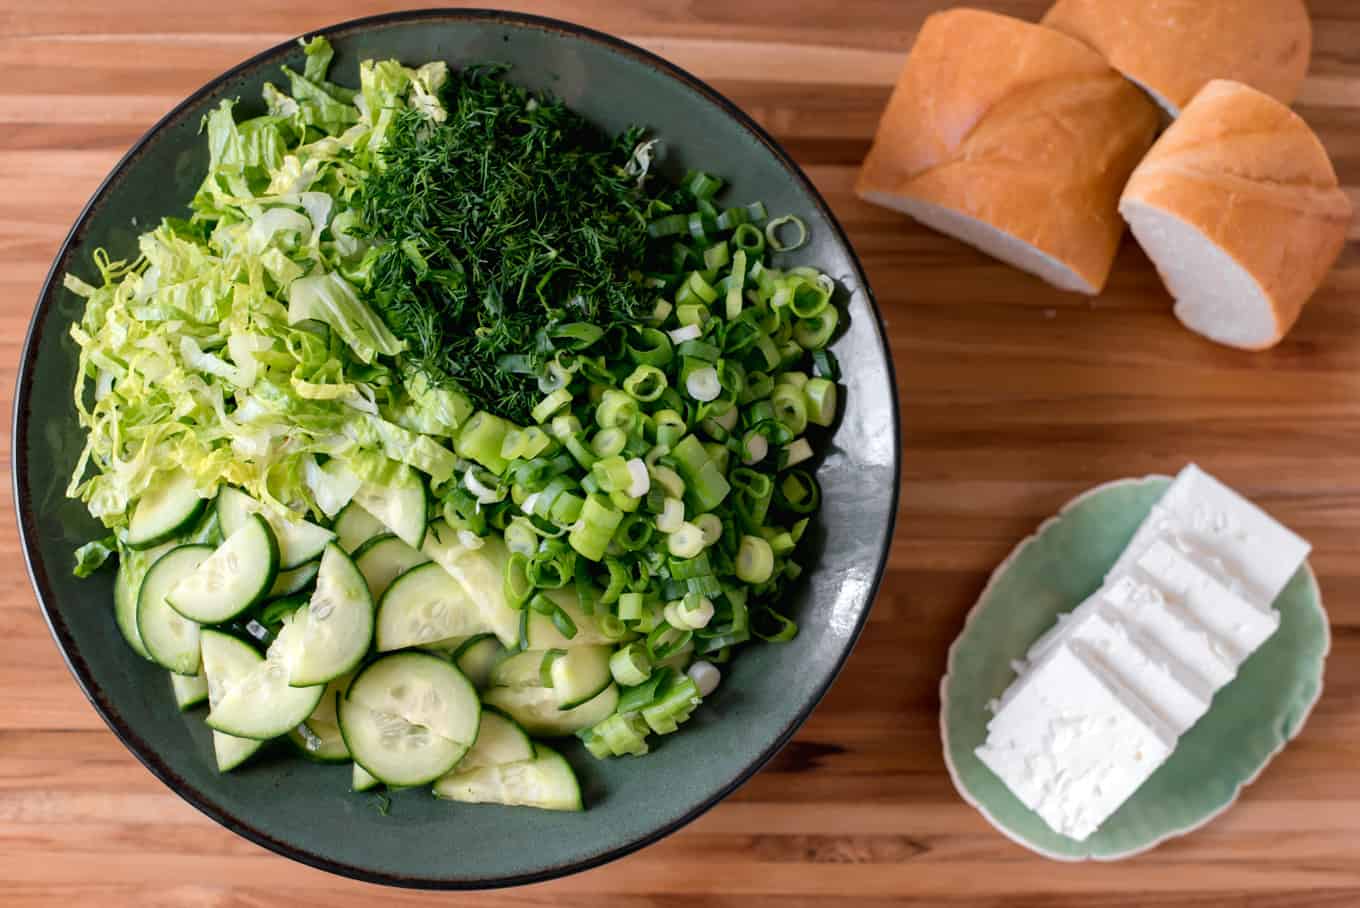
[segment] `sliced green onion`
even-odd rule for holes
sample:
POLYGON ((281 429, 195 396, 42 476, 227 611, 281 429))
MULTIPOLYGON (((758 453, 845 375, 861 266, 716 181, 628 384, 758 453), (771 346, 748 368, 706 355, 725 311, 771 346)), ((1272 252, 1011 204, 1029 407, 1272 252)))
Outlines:
POLYGON ((522 608, 533 593, 534 587, 527 574, 529 559, 523 552, 513 552, 506 563, 505 574, 503 580, 503 592, 508 604, 513 608, 522 608))
POLYGON ((667 548, 671 555, 682 558, 691 558, 697 555, 704 549, 703 533, 694 523, 682 522, 680 526, 669 534, 667 540, 667 548))
POLYGON ((807 416, 809 421, 819 426, 831 426, 835 420, 838 402, 837 386, 830 380, 822 378, 816 378, 809 381, 804 388, 804 392, 807 404, 807 416))
POLYGON ((791 214, 771 220, 766 224, 765 237, 769 245, 774 251, 783 253, 794 251, 806 244, 808 237, 808 231, 805 222, 800 218, 791 214), (791 243, 785 243, 781 241, 779 234, 782 228, 790 224, 797 229, 797 239, 791 243))
POLYGON ((547 421, 560 410, 571 403, 572 395, 566 388, 560 388, 545 396, 531 411, 531 416, 535 422, 542 424, 547 421))
POLYGON ((827 346, 836 330, 839 320, 838 310, 833 306, 828 306, 816 318, 800 319, 794 324, 793 338, 804 350, 816 350, 827 346))
POLYGON ((701 302, 693 302, 698 298, 691 295, 688 302, 678 305, 676 316, 682 327, 687 327, 701 330, 710 317, 707 307, 701 302))
POLYGON ((721 392, 721 387, 718 377, 717 370, 710 366, 696 370, 690 373, 685 383, 688 394, 694 399, 704 402, 715 400, 721 392))
POLYGON ((677 531, 684 525, 684 504, 680 499, 668 497, 665 500, 662 512, 656 517, 655 522, 656 527, 660 532, 669 534, 677 531))
POLYGON ((732 243, 740 250, 757 257, 764 253, 766 245, 766 236, 759 228, 749 223, 736 225, 731 238, 732 243))
POLYGON ((455 451, 459 456, 476 462, 497 475, 504 473, 509 463, 500 453, 504 437, 512 427, 511 423, 485 411, 477 411, 463 426, 454 445, 455 451))
POLYGON ((768 581, 773 573, 774 557, 770 544, 762 538, 745 534, 741 539, 735 562, 735 570, 738 578, 747 583, 758 584, 768 581))
POLYGON ((581 433, 583 427, 577 417, 569 413, 554 417, 549 428, 549 433, 552 437, 565 444, 565 438, 581 433))
POLYGON ((623 518, 623 513, 594 494, 586 500, 579 520, 568 536, 569 545, 584 557, 592 561, 598 561, 602 559, 614 532, 623 518))
POLYGON ((785 447, 781 456, 781 470, 796 466, 812 458, 814 452, 805 438, 798 438, 785 447))
POLYGON ((753 430, 746 434, 742 442, 742 462, 749 466, 760 462, 768 455, 769 445, 765 435, 753 430))
POLYGON ((595 434, 591 441, 591 447, 595 455, 602 458, 614 456, 622 452, 628 441, 627 432, 620 428, 610 427, 603 429, 595 434))
POLYGON ((808 421, 805 395, 800 387, 784 384, 775 387, 771 397, 776 419, 791 432, 796 435, 805 431, 808 421))
POLYGON ((608 389, 603 392, 595 416, 596 423, 602 428, 620 428, 631 430, 637 420, 639 413, 637 401, 629 394, 612 389, 608 389))
POLYGON ((652 663, 644 645, 634 643, 622 647, 613 654, 609 661, 610 672, 616 682, 622 686, 633 686, 646 682, 652 671, 652 663))
POLYGON ((625 551, 637 551, 645 547, 650 541, 653 535, 653 522, 643 515, 635 514, 629 514, 624 518, 615 534, 615 539, 625 551))
POLYGON ((681 723, 688 720, 693 711, 702 701, 695 683, 687 676, 670 684, 664 695, 652 704, 642 709, 641 715, 651 729, 658 734, 667 734, 675 732, 681 723))
POLYGON ((696 517, 693 522, 701 531, 705 548, 711 546, 721 538, 723 530, 722 521, 716 514, 706 513, 696 517))
POLYGON ((721 680, 721 672, 715 665, 708 661, 699 660, 690 665, 686 672, 687 676, 693 681, 700 697, 707 697, 715 691, 721 680))
POLYGON ((643 402, 651 402, 657 400, 665 390, 667 386, 667 377, 659 368, 649 365, 640 365, 623 381, 623 390, 634 399, 643 402))

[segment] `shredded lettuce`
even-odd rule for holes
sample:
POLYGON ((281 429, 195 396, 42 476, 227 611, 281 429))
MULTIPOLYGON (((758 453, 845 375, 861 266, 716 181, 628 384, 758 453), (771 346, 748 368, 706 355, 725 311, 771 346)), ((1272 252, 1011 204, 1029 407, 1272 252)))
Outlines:
MULTIPOLYGON (((305 42, 303 71, 285 70, 289 87, 264 86, 265 115, 237 121, 237 102, 226 100, 204 118, 202 130, 209 154, 208 172, 192 200, 190 219, 168 219, 139 238, 136 260, 119 262, 97 253, 98 282, 67 275, 66 288, 86 301, 83 316, 69 329, 80 350, 74 393, 76 410, 88 437, 68 490, 110 529, 125 527, 132 507, 161 471, 183 469, 206 496, 224 482, 241 488, 273 508, 331 516, 352 497, 360 482, 393 476, 402 463, 427 473, 436 483, 448 481, 457 462, 451 450, 428 435, 450 436, 472 410, 458 392, 405 387, 400 356, 405 348, 360 294, 368 248, 361 213, 349 203, 355 186, 377 165, 375 152, 394 113, 410 106, 436 122, 446 116, 439 95, 448 73, 441 65, 409 70, 393 62, 364 65, 359 93, 327 81, 333 52, 324 38, 305 42)), ((107 539, 80 548, 76 571, 89 573, 113 551, 107 539)))

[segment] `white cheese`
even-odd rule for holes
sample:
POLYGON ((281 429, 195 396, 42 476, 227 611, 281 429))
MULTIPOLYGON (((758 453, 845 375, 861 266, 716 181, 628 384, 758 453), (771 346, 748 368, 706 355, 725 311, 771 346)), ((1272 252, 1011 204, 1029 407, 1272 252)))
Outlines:
POLYGON ((1031 809, 1058 833, 1082 842, 1104 823, 1169 757, 1178 737, 1131 692, 1093 661, 1063 645, 1033 671, 1032 676, 990 722, 987 742, 976 751, 978 757, 1031 809))
POLYGON ((1187 550, 1201 552, 1219 563, 1206 562, 1204 566, 1217 571, 1230 588, 1240 583, 1242 596, 1263 608, 1272 604, 1306 559, 1312 546, 1246 499, 1193 464, 1184 469, 1146 519, 1110 575, 1122 575, 1158 537, 1174 536, 1187 550))
POLYGON ((1150 578, 1135 569, 1133 573, 1109 585, 1102 594, 1119 616, 1169 653, 1216 692, 1236 677, 1237 661, 1219 639, 1200 623, 1179 603, 1173 600, 1150 578))
POLYGON ((1225 650, 1231 653, 1237 668, 1275 632, 1281 623, 1279 613, 1270 608, 1261 609, 1234 592, 1208 571, 1196 564, 1192 557, 1164 539, 1156 539, 1138 559, 1137 566, 1156 581, 1157 586, 1170 598, 1174 598, 1202 626, 1221 640, 1225 650))

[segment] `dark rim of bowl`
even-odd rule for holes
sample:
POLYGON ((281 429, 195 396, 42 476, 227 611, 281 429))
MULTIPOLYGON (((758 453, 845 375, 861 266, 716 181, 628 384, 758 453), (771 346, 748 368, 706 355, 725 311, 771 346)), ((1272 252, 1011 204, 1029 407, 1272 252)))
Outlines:
MULTIPOLYGON (((889 522, 880 545, 876 575, 851 638, 830 674, 812 698, 757 757, 732 780, 677 819, 631 841, 572 862, 515 875, 487 878, 440 878, 388 874, 337 861, 281 841, 225 810, 163 763, 152 746, 136 735, 94 681, 58 611, 47 604, 54 597, 33 540, 36 535, 25 457, 31 396, 30 376, 44 320, 73 248, 104 195, 139 157, 150 140, 168 126, 182 119, 191 107, 232 78, 269 64, 296 47, 296 39, 274 46, 229 69, 191 94, 151 127, 117 163, 86 204, 62 244, 44 283, 24 345, 17 378, 12 431, 13 483, 17 519, 26 565, 47 623, 67 665, 89 701, 116 736, 150 772, 188 803, 226 828, 278 854, 331 873, 371 883, 415 889, 462 890, 491 889, 547 881, 600 866, 652 844, 692 822, 750 779, 786 745, 821 701, 845 665, 863 629, 885 573, 895 525, 900 483, 893 482, 889 522)), ((719 108, 756 138, 811 198, 849 256, 876 326, 889 381, 894 467, 901 468, 900 418, 895 374, 882 317, 860 261, 835 215, 802 169, 769 133, 726 97, 695 76, 655 54, 609 34, 570 22, 535 15, 484 9, 420 9, 362 17, 307 32, 306 36, 341 37, 377 26, 424 20, 447 22, 495 22, 582 38, 650 67, 679 82, 719 108)))

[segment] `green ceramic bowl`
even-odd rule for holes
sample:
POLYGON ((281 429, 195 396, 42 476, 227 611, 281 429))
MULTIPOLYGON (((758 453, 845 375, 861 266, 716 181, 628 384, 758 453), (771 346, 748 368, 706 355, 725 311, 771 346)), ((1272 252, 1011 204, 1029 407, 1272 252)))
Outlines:
POLYGON ((722 687, 687 728, 645 758, 597 763, 572 743, 566 750, 582 779, 588 811, 578 815, 436 802, 423 790, 397 793, 384 817, 372 796, 350 794, 348 766, 318 766, 281 754, 218 776, 201 714, 176 714, 166 674, 132 655, 114 628, 110 571, 84 582, 71 577, 72 549, 98 531, 79 503, 65 500, 64 489, 82 443, 69 398, 76 356, 66 328, 82 307, 59 278, 69 268, 88 274, 90 253, 103 246, 116 258, 134 255, 137 232, 164 215, 180 214, 206 169, 206 148, 198 136, 199 118, 222 98, 240 96, 244 114, 260 112, 259 89, 285 63, 301 67, 302 51, 291 42, 257 56, 202 88, 167 116, 119 163, 84 211, 62 248, 37 307, 18 378, 14 431, 15 495, 32 580, 58 645, 80 685, 111 728, 148 768, 185 799, 232 830, 288 857, 334 872, 379 883, 430 888, 473 888, 528 883, 588 868, 628 853, 683 826, 742 784, 791 737, 832 683, 862 627, 885 565, 896 505, 900 455, 895 387, 882 327, 861 267, 828 207, 793 161, 752 120, 702 82, 651 54, 605 35, 560 22, 495 12, 446 10, 406 13, 350 22, 323 31, 336 48, 336 78, 355 85, 360 59, 394 57, 409 63, 506 60, 520 83, 553 91, 608 131, 646 123, 664 140, 667 169, 701 166, 730 178, 734 204, 763 199, 774 212, 797 212, 809 225, 812 243, 796 255, 838 278, 850 319, 835 348, 844 369, 845 411, 818 473, 825 492, 808 573, 788 604, 803 630, 789 645, 751 646, 727 671, 722 687))
POLYGON ((1025 541, 999 566, 950 652, 947 673, 941 684, 941 720, 946 762, 959 793, 1007 837, 1040 854, 1060 861, 1116 860, 1139 854, 1169 839, 1193 831, 1223 813, 1301 729, 1321 693, 1323 668, 1330 643, 1329 626, 1313 571, 1305 564, 1274 604, 1283 618, 1278 632, 1242 666, 1236 679, 1216 695, 1210 713, 1182 738, 1174 754, 1096 834, 1080 843, 1059 835, 1022 804, 973 752, 985 741, 989 702, 999 697, 1014 679, 1013 661, 1022 660, 1033 641, 1102 585, 1105 575, 1172 480, 1163 476, 1109 483, 1077 499, 1025 541))

